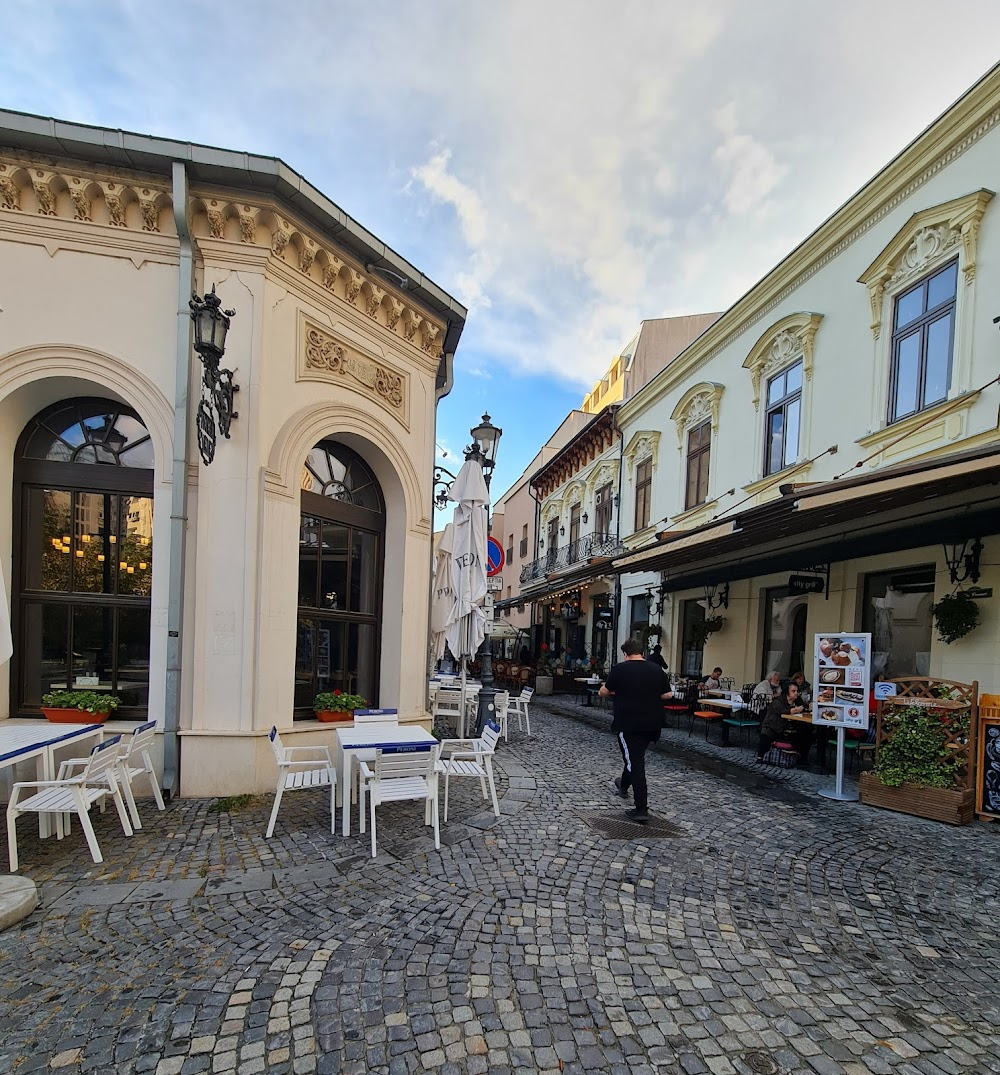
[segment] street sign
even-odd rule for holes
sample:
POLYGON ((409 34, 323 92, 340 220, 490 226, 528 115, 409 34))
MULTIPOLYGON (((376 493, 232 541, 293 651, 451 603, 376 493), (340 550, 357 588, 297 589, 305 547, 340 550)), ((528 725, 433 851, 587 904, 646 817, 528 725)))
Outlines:
POLYGON ((503 586, 503 577, 498 575, 496 576, 487 576, 487 592, 502 592, 503 586))
POLYGON ((824 578, 820 577, 796 575, 791 575, 788 581, 788 589, 792 594, 823 593, 826 587, 826 583, 824 578))
POLYGON ((492 577, 498 575, 504 566, 505 560, 505 555, 501 545, 495 538, 489 536, 487 544, 487 555, 488 567, 487 576, 492 577))

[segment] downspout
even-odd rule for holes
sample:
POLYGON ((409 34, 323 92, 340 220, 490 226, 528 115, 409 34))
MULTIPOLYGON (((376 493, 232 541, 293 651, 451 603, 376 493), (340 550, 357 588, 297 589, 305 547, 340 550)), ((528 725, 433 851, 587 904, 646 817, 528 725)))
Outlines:
POLYGON ((179 793, 180 765, 178 736, 182 663, 182 634, 187 519, 189 399, 192 325, 189 304, 194 284, 193 251, 188 219, 188 183, 184 163, 175 160, 172 165, 172 200, 179 247, 172 475, 169 553, 167 663, 163 750, 164 755, 163 790, 168 798, 179 793))
MULTIPOLYGON (((438 406, 441 400, 451 392, 454 384, 454 352, 442 352, 435 381, 435 398, 432 449, 432 476, 437 443, 436 437, 438 416, 438 406)), ((435 509, 433 479, 432 481, 430 511, 432 538, 429 549, 429 569, 430 585, 428 589, 427 626, 427 636, 428 651, 432 635, 432 597, 435 574, 435 551, 433 539, 434 527, 433 521, 435 509)), ((429 683, 425 690, 425 708, 430 709, 429 683)))
MULTIPOLYGON (((536 495, 533 486, 529 480, 528 487, 529 494, 535 503, 534 538, 533 552, 537 555, 532 559, 536 559, 539 548, 538 544, 540 536, 540 516, 541 502, 536 495)), ((536 622, 537 616, 534 611, 535 607, 535 602, 531 601, 531 633, 529 633, 529 638, 534 637, 534 642, 539 642, 536 622)), ((537 655, 533 654, 533 658, 537 655)))

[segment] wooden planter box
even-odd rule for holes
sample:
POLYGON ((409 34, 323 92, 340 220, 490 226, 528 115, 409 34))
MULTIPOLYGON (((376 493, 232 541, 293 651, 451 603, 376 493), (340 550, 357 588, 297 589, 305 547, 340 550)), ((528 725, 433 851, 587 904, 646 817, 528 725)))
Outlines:
POLYGON ((974 808, 974 789, 944 789, 903 783, 900 787, 888 787, 882 784, 878 776, 870 772, 862 772, 859 783, 861 803, 906 813, 916 816, 955 825, 964 825, 972 820, 974 808))

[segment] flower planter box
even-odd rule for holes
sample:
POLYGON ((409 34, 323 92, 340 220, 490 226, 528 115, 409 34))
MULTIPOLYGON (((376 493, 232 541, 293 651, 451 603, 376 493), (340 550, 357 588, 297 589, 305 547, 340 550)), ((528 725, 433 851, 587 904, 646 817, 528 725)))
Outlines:
POLYGON ((964 825, 972 820, 974 809, 974 789, 948 789, 909 784, 904 784, 899 787, 888 787, 882 784, 878 776, 870 772, 863 772, 859 780, 860 800, 865 804, 906 813, 919 817, 955 825, 964 825))
POLYGON ((330 723, 353 722, 354 718, 354 710, 341 711, 323 710, 316 712, 316 718, 321 722, 330 723))
POLYGON ((538 695, 553 695, 553 677, 549 675, 544 675, 538 674, 535 680, 535 690, 538 695))
POLYGON ((73 708, 62 708, 42 707, 42 712, 48 721, 53 723, 76 724, 102 724, 107 721, 110 711, 106 711, 94 713, 73 708))

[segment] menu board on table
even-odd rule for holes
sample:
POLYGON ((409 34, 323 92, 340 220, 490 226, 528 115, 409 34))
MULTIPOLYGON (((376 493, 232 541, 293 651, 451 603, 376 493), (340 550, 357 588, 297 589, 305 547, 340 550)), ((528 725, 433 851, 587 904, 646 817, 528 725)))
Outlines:
POLYGON ((813 724, 822 726, 867 729, 869 717, 868 707, 871 670, 871 634, 826 633, 814 636, 813 665, 813 724))

